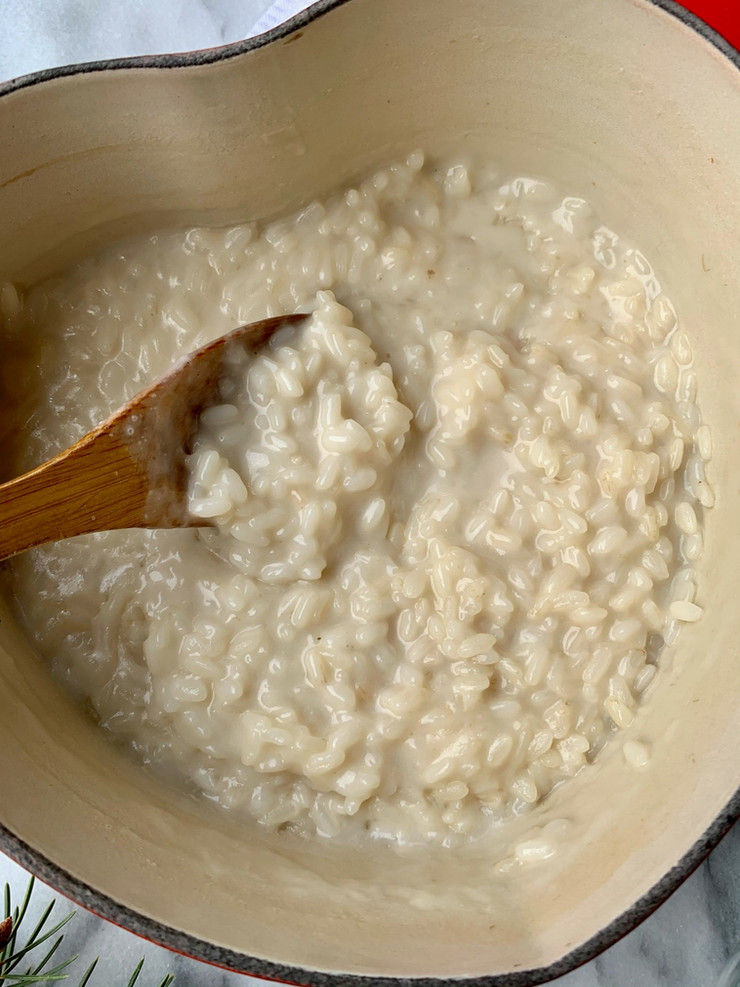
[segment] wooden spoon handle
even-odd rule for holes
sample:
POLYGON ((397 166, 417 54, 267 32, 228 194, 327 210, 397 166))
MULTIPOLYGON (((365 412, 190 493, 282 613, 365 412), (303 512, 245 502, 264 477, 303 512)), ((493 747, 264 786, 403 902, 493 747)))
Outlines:
POLYGON ((0 560, 46 542, 99 530, 141 526, 148 490, 147 477, 140 463, 135 461, 127 447, 114 432, 95 430, 70 448, 26 474, 0 485, 0 560))
POLYGON ((303 313, 268 318, 232 331, 182 359, 170 370, 70 448, 30 472, 0 486, 0 560, 43 543, 90 532, 126 528, 163 528, 197 526, 209 523, 190 516, 187 505, 188 475, 186 457, 199 415, 210 398, 217 397, 225 359, 231 347, 259 347, 280 327, 306 319, 303 313))

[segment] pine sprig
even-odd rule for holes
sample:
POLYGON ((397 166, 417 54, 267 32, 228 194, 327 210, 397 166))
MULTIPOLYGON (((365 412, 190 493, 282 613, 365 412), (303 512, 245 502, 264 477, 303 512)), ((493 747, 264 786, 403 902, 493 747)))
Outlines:
MULTIPOLYGON (((43 911, 35 926, 27 936, 22 928, 32 898, 35 881, 31 876, 20 906, 13 907, 10 887, 6 882, 4 892, 4 916, 0 924, 0 987, 29 987, 36 984, 57 984, 70 979, 70 968, 78 958, 76 954, 59 960, 57 954, 64 941, 64 935, 61 931, 76 914, 73 910, 52 925, 51 918, 56 903, 52 900, 43 911), (18 968, 24 960, 31 964, 22 971, 18 968), (30 955, 46 944, 46 950, 30 955), (21 945, 20 932, 24 933, 21 945)), ((83 975, 76 987, 96 987, 91 979, 99 962, 97 957, 83 975)), ((132 974, 126 987, 136 987, 144 965, 143 957, 132 974)), ((170 987, 174 982, 174 976, 168 973, 156 987, 170 987)))

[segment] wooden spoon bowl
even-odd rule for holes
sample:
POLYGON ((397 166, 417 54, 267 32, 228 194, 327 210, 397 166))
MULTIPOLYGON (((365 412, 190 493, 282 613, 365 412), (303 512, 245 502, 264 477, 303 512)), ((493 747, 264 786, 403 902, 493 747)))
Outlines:
POLYGON ((218 389, 229 350, 234 346, 259 349, 278 328, 305 319, 304 313, 265 319, 236 329, 182 358, 173 368, 68 449, 22 476, 0 485, 0 561, 39 544, 90 532, 126 528, 171 528, 209 525, 209 521, 190 516, 187 505, 188 472, 186 462, 202 409, 218 400, 218 389))

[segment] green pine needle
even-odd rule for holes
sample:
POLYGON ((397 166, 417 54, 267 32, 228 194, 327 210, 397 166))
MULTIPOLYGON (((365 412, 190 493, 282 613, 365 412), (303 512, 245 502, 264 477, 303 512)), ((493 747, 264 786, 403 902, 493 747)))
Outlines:
MULTIPOLYGON (((26 945, 14 952, 0 969, 2 976, 5 976, 16 967, 22 958, 28 953, 50 939, 65 925, 71 920, 75 913, 71 912, 44 934, 44 927, 56 904, 52 901, 46 909, 27 941, 26 945)), ((3 981, 0 976, 0 984, 3 981)))
POLYGON ((132 975, 127 986, 128 987, 134 987, 141 971, 144 963, 144 959, 142 958, 132 975))
POLYGON ((96 958, 83 976, 83 977, 78 986, 79 987, 87 987, 89 981, 98 963, 99 958, 96 958))
MULTIPOLYGON (((29 881, 20 907, 13 907, 10 885, 5 884, 3 899, 5 920, 10 920, 10 928, 3 926, 0 953, 0 987, 29 987, 36 984, 57 984, 70 979, 70 968, 78 958, 74 955, 58 960, 57 953, 63 945, 64 935, 59 933, 75 915, 74 910, 54 924, 47 928, 56 902, 50 902, 28 936, 21 928, 28 912, 36 880, 32 876, 29 881), (23 972, 18 971, 18 966, 25 957, 33 963, 23 972), (29 955, 45 944, 49 944, 44 954, 29 955), (23 940, 18 939, 23 931, 23 940)), ((99 960, 95 959, 79 981, 78 987, 97 987, 92 979, 99 960)), ((126 987, 137 987, 144 964, 143 958, 132 973, 126 987)), ((156 987, 170 987, 174 982, 174 975, 168 974, 156 987)))

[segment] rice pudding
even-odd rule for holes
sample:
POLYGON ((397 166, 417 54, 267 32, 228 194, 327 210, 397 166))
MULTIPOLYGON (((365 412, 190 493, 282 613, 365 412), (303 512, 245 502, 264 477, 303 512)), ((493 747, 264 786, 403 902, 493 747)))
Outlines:
POLYGON ((145 761, 173 770, 204 796, 271 829, 284 827, 309 836, 448 846, 474 839, 534 805, 614 741, 637 770, 649 762, 649 749, 629 730, 636 709, 685 623, 700 618, 695 567, 702 550, 703 513, 714 501, 704 470, 712 442, 698 407, 691 343, 643 253, 601 223, 587 203, 538 180, 500 175, 495 168, 430 164, 416 152, 342 193, 277 222, 159 234, 126 242, 6 305, 6 320, 43 339, 39 372, 45 400, 33 410, 22 468, 28 468, 72 443, 182 355, 242 323, 297 310, 311 314, 304 325, 285 329, 224 380, 220 402, 205 412, 191 462, 190 509, 213 529, 107 532, 39 548, 12 562, 13 592, 27 632, 63 682, 88 700, 100 722, 145 761))

